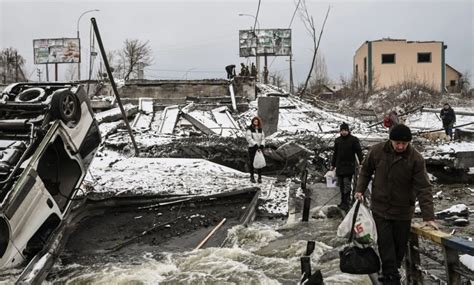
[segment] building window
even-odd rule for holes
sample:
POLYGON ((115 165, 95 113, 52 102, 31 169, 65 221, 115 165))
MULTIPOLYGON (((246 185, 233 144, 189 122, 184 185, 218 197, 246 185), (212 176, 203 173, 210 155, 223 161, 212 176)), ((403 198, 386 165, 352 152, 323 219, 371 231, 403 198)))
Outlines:
POLYGON ((452 87, 456 86, 456 80, 450 80, 450 86, 452 87))
POLYGON ((417 55, 418 63, 430 63, 431 61, 431 52, 427 52, 429 53, 418 53, 417 55))
POLYGON ((394 64, 395 62, 395 54, 382 54, 382 64, 394 64))
POLYGON ((367 72, 367 59, 368 58, 364 57, 364 73, 367 72))
POLYGON ((358 77, 358 64, 356 64, 355 67, 355 76, 358 77))

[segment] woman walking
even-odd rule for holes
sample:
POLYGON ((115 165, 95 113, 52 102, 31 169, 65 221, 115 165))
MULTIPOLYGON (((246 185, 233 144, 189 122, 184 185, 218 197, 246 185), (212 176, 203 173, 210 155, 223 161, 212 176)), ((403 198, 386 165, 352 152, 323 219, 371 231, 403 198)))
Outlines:
MULTIPOLYGON (((251 121, 251 123, 246 132, 246 139, 248 143, 249 164, 250 174, 251 174, 250 179, 251 183, 255 183, 254 170, 253 164, 255 156, 257 151, 263 149, 265 144, 265 136, 262 127, 262 123, 259 117, 255 116, 251 121)), ((258 183, 262 183, 261 176, 261 169, 257 169, 258 179, 257 178, 258 183)))

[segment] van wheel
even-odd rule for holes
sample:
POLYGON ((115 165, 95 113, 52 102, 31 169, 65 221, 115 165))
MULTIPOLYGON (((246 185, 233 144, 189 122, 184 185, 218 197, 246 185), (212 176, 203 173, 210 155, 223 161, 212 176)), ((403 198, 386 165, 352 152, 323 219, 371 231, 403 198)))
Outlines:
POLYGON ((73 121, 78 121, 80 118, 80 107, 78 98, 69 90, 64 90, 54 94, 51 101, 51 114, 54 119, 60 119, 65 123, 73 121))
POLYGON ((30 88, 23 91, 16 96, 15 99, 16 102, 37 102, 41 100, 44 96, 45 94, 45 90, 41 88, 30 88))

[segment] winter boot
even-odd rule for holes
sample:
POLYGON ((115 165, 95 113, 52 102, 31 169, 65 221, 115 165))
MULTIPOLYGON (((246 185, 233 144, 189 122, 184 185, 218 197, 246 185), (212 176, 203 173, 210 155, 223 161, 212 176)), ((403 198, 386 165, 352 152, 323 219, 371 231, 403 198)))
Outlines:
POLYGON ((257 179, 258 183, 262 183, 262 180, 261 175, 258 175, 258 181, 257 179))

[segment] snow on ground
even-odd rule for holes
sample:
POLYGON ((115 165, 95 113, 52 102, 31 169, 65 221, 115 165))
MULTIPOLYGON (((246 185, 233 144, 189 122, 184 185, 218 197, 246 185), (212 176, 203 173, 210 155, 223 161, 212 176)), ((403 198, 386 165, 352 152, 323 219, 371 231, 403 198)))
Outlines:
POLYGON ((118 195, 122 194, 145 195, 163 194, 206 195, 228 192, 254 186, 261 187, 259 210, 272 214, 286 215, 288 211, 288 203, 289 181, 282 183, 277 183, 276 179, 264 176, 262 185, 249 182, 249 174, 245 173, 202 159, 170 158, 148 158, 126 157, 111 151, 105 151, 95 158, 90 168, 90 173, 86 179, 94 183, 94 192, 118 195))
MULTIPOLYGON (((435 113, 429 112, 417 112, 407 116, 405 123, 409 126, 415 131, 422 130, 432 130, 439 129, 443 128, 442 122, 439 116, 439 112, 435 113)), ((462 125, 474 122, 474 116, 470 116, 466 115, 456 114, 456 125, 462 125)), ((474 108, 465 108, 457 107, 453 106, 454 111, 463 112, 467 112, 474 113, 474 108)), ((466 129, 474 130, 474 124, 472 124, 461 128, 466 129)), ((439 110, 441 111, 441 107, 439 110)))
POLYGON ((459 258, 461 263, 463 264, 472 271, 474 271, 474 256, 469 255, 467 254, 463 254, 462 256, 461 254, 459 258))

